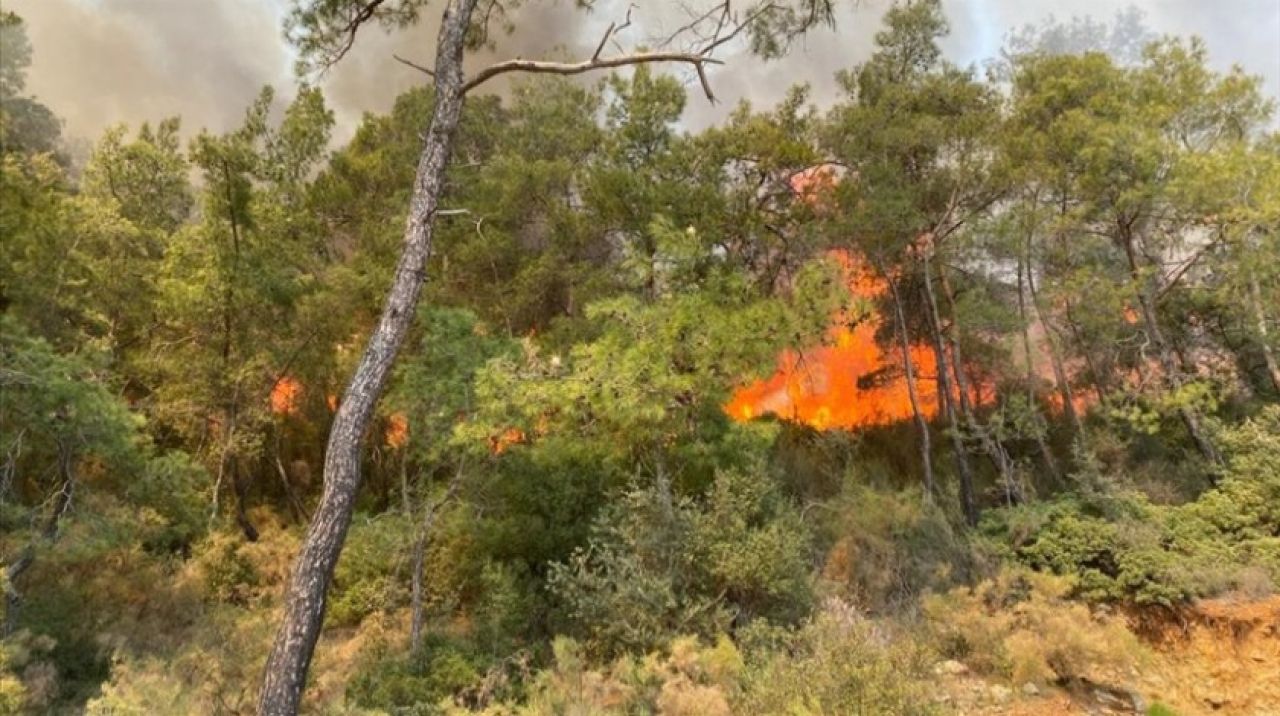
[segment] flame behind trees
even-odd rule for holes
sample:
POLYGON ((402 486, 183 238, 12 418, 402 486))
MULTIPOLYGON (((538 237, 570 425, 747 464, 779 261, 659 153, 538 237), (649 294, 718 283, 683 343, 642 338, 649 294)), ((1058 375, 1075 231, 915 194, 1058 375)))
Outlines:
MULTIPOLYGON (((724 409, 735 420, 746 421, 769 413, 821 429, 853 429, 888 424, 912 418, 912 408, 899 351, 876 340, 884 321, 877 311, 867 307, 883 297, 888 289, 885 281, 875 276, 862 261, 845 252, 833 252, 832 257, 840 264, 855 307, 835 316, 825 345, 800 350, 788 349, 781 354, 775 374, 738 389, 724 409)), ((913 343, 908 353, 917 376, 926 378, 918 385, 921 411, 929 418, 936 416, 939 405, 935 379, 931 381, 928 369, 933 359, 928 346, 913 343)))

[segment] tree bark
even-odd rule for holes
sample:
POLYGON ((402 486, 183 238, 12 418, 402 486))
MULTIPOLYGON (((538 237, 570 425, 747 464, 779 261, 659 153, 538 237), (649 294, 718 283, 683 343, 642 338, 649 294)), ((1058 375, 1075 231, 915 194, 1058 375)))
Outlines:
MULTIPOLYGON (((1155 346, 1163 376, 1163 381, 1168 388, 1175 390, 1183 386, 1181 369, 1174 360, 1171 349, 1159 326, 1153 297, 1141 275, 1134 244, 1135 238, 1129 230, 1122 226, 1121 241, 1128 261, 1131 277, 1134 281, 1142 316, 1148 337, 1155 346)), ((1212 465, 1222 464, 1222 459, 1201 425, 1199 413, 1189 406, 1183 405, 1177 409, 1181 418, 1199 452, 1212 465)))
POLYGON ((1251 306, 1255 316, 1255 325, 1261 349, 1269 377, 1273 387, 1278 395, 1280 395, 1280 362, 1278 362, 1270 341, 1267 317, 1263 305, 1261 286, 1254 272, 1250 271, 1249 284, 1249 293, 1251 306))
POLYGON ((435 103, 432 119, 418 163, 401 254, 385 307, 340 405, 332 425, 324 463, 325 482, 322 496, 293 568, 285 599, 284 614, 264 671, 257 712, 261 716, 291 716, 298 711, 310 663, 323 621, 327 591, 349 526, 361 478, 360 465, 361 443, 395 358, 409 330, 426 273, 426 265, 431 249, 435 217, 444 183, 444 177, 464 99, 462 63, 465 37, 477 0, 450 0, 444 11, 438 38, 435 72, 435 103))
POLYGON ((4 567, 4 576, 7 587, 5 594, 5 614, 0 636, 7 637, 16 632, 22 599, 15 582, 35 563, 37 542, 42 541, 51 544, 57 540, 61 520, 70 509, 76 486, 75 455, 66 439, 58 439, 58 470, 63 479, 53 499, 52 509, 40 533, 35 540, 28 544, 14 561, 4 567))
MULTIPOLYGON (((972 389, 964 363, 954 293, 945 272, 940 263, 939 276, 943 292, 953 316, 953 330, 950 340, 952 352, 952 367, 963 417, 971 433, 978 437, 984 450, 1000 477, 1006 493, 1006 500, 1010 505, 1015 501, 1021 501, 1021 491, 1012 474, 1012 468, 1008 453, 998 435, 980 423, 970 400, 972 389)), ((979 512, 975 508, 975 516, 979 512)))
POLYGON ((928 304, 933 347, 938 376, 938 390, 947 419, 953 450, 960 476, 960 493, 962 506, 966 521, 971 526, 976 525, 979 517, 974 498, 974 482, 972 470, 960 431, 960 425, 951 396, 948 361, 942 334, 941 322, 931 276, 931 264, 927 255, 923 259, 924 286, 928 304))
MULTIPOLYGON (((1041 413, 1036 397, 1036 385, 1038 377, 1035 370, 1034 353, 1030 333, 1030 313, 1027 308, 1027 294, 1031 279, 1030 237, 1027 239, 1025 254, 1020 257, 1018 267, 1018 304, 1022 330, 1022 338, 1026 368, 1027 409, 1034 415, 1035 425, 1035 441, 1047 468, 1056 483, 1061 481, 1057 466, 1047 442, 1048 422, 1041 413)), ((1069 393, 1064 392, 1062 398, 1064 402, 1064 410, 1071 414, 1073 423, 1077 420, 1069 393)), ((1055 377, 1060 379, 1060 374, 1055 363, 1055 377)), ((1048 335, 1048 328, 1046 324, 1046 341, 1051 340, 1048 335)))
POLYGON ((915 423, 920 436, 920 445, 921 461, 924 478, 924 496, 926 501, 932 501, 936 491, 931 459, 931 445, 928 425, 921 410, 916 385, 914 369, 911 359, 909 342, 906 329, 906 323, 900 295, 896 282, 883 267, 878 267, 889 287, 895 310, 895 321, 903 362, 909 398, 915 423))
POLYGON ((444 495, 438 500, 426 506, 413 547, 412 557, 410 650, 415 653, 420 648, 425 621, 425 562, 427 552, 437 515, 456 495, 461 485, 463 473, 461 467, 455 473, 444 495))

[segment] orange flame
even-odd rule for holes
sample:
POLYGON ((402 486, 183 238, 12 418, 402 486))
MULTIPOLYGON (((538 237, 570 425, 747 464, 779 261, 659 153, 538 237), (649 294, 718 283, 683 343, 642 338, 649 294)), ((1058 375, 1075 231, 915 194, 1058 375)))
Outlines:
POLYGON ((524 443, 526 439, 526 435, 524 431, 518 428, 513 427, 507 429, 500 434, 489 438, 491 452, 496 455, 501 454, 514 445, 524 443))
POLYGON ((789 184, 797 199, 813 208, 821 210, 828 210, 832 208, 834 191, 840 179, 839 169, 835 166, 830 164, 818 164, 810 167, 797 173, 790 178, 789 184))
POLYGON ((303 389, 302 384, 293 377, 286 375, 277 380, 270 393, 270 404, 271 412, 277 415, 286 416, 297 414, 303 389))
MULTIPOLYGON (((780 357, 777 371, 770 377, 740 388, 723 408, 734 420, 745 421, 770 413, 820 429, 851 429, 889 424, 914 416, 900 350, 897 346, 880 346, 875 336, 884 321, 874 313, 851 325, 845 316, 837 316, 826 345, 797 351, 787 349, 780 357)), ((927 345, 911 345, 908 352, 915 376, 918 405, 926 418, 932 418, 939 411, 936 378, 932 369, 934 358, 927 345)), ((841 264, 851 295, 868 300, 882 297, 888 286, 851 255, 836 252, 832 256, 841 264)))
POLYGON ((407 417, 404 413, 397 412, 390 415, 387 420, 387 426, 384 435, 385 442, 388 447, 395 448, 400 448, 407 444, 409 437, 409 425, 407 417))

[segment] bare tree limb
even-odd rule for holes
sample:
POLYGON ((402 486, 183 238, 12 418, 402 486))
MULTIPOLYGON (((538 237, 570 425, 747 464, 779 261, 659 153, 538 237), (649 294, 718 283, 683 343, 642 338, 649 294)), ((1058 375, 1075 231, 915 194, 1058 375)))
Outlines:
POLYGON ((393 58, 400 63, 434 78, 435 74, 434 70, 415 63, 405 58, 400 57, 399 55, 393 54, 393 58))
POLYGON ((724 64, 719 60, 690 52, 643 52, 611 58, 594 59, 573 63, 517 59, 500 62, 483 69, 465 83, 462 91, 466 93, 499 75, 515 72, 542 74, 574 75, 602 69, 653 63, 682 63, 691 65, 697 70, 704 92, 710 101, 714 102, 715 98, 705 77, 704 66, 708 64, 724 64))

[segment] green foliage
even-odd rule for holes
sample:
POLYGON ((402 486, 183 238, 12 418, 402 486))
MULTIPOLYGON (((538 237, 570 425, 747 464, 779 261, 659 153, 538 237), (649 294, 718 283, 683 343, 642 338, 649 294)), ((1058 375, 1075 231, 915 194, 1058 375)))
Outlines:
POLYGON ((48 654, 55 645, 55 641, 46 636, 38 636, 24 630, 4 637, 0 642, 0 713, 6 716, 37 712, 50 706, 56 694, 57 671, 48 660, 48 654))
POLYGON ((0 156, 15 153, 35 154, 54 152, 57 148, 61 131, 61 122, 48 107, 34 99, 21 94, 26 84, 26 72, 31 63, 33 52, 21 17, 10 11, 0 11, 0 45, 5 49, 0 55, 0 156))
POLYGON ((936 711, 928 696, 928 652, 908 639, 885 630, 839 600, 829 600, 813 619, 799 630, 763 639, 772 645, 749 654, 741 695, 735 704, 735 713, 770 714, 929 714, 936 711))
POLYGON ((484 665, 465 644, 436 635, 430 635, 418 651, 406 656, 394 655, 384 660, 373 661, 353 677, 346 690, 346 699, 360 707, 385 710, 397 714, 434 714, 440 712, 438 704, 450 702, 460 691, 478 681, 484 665))
POLYGON ((339 563, 334 577, 335 583, 330 595, 326 621, 333 626, 356 626, 369 615, 378 611, 390 609, 405 602, 407 582, 401 578, 406 552, 406 535, 411 533, 406 520, 402 515, 387 513, 377 519, 359 520, 352 526, 347 547, 339 563))
POLYGON ((893 492, 874 489, 850 479, 843 492, 825 505, 822 523, 827 541, 822 577, 845 593, 857 604, 869 610, 893 610, 913 603, 926 590, 939 591, 970 578, 980 571, 981 559, 965 535, 956 528, 937 505, 924 503, 916 490, 893 492))
POLYGON ((1071 498, 993 513, 982 529, 1010 555, 1026 565, 1068 576, 1077 592, 1089 600, 1121 600, 1169 605, 1246 586, 1256 590, 1259 573, 1274 585, 1277 580, 1276 536, 1280 534, 1280 516, 1274 510, 1280 495, 1275 457, 1280 446, 1280 412, 1274 406, 1222 435, 1232 455, 1218 485, 1189 503, 1173 506, 1154 505, 1139 495, 1126 493, 1095 495, 1085 499, 1071 498))
MULTIPOLYGON (((436 223, 423 304, 360 458, 365 482, 332 587, 306 709, 322 713, 929 713, 928 643, 1002 679, 1056 681, 1133 663, 1130 638, 1086 602, 1172 605, 1229 590, 1259 597, 1280 581, 1279 304, 1280 136, 1266 131, 1271 109, 1254 77, 1211 70, 1200 42, 1151 39, 1131 13, 1109 28, 1085 19, 1023 32, 990 79, 945 61, 943 4, 919 0, 890 7, 871 58, 839 76, 843 97, 822 111, 799 86, 773 107, 738 106, 720 125, 692 132, 681 82, 647 65, 591 85, 543 77, 468 99, 454 143, 441 207, 436 223), (952 474, 939 468, 940 501, 927 503, 911 488, 920 437, 909 423, 835 434, 768 418, 740 424, 723 410, 735 389, 775 368, 780 351, 825 345, 834 320, 880 319, 882 350, 891 338, 889 292, 849 297, 830 248, 895 282, 910 343, 950 342, 973 389, 969 405, 930 420, 934 436, 960 436, 987 516, 975 538, 951 512, 952 474), (995 469, 979 453, 1027 466, 1056 461, 1068 478, 1046 475, 1022 504, 996 508, 995 469), (414 542, 425 538, 425 647, 406 650, 414 542), (1191 459, 1193 421, 1224 458, 1191 459), (924 595, 925 629, 902 632, 924 595), (424 508, 447 495, 424 534, 424 508), (387 439, 393 421, 409 441, 387 439)), ((234 130, 183 140, 178 118, 107 130, 80 173, 58 156, 59 119, 25 90, 32 52, 17 16, 0 12, 0 483, 0 572, 17 632, 0 646, 0 709, 108 713, 248 712, 306 515, 323 489, 323 452, 335 405, 380 311, 402 241, 407 203, 434 94, 427 86, 401 95, 388 114, 364 116, 350 141, 329 152, 334 120, 319 90, 304 85, 287 104, 264 89, 234 130)), ((296 0, 287 32, 310 69, 344 54, 361 9, 368 24, 398 31, 440 9, 419 0, 296 0)), ((734 6, 748 50, 777 57, 803 29, 831 20, 833 4, 809 0, 734 6)), ((491 42, 523 3, 497 2, 470 31, 471 48, 491 42)), ((859 384, 902 379, 896 346, 883 370, 857 376, 859 384)), ((714 12, 689 27, 704 35, 723 20, 714 12)), ((916 378, 927 396, 935 367, 921 365, 916 378)))
POLYGON ((757 471, 721 471, 703 501, 674 498, 660 486, 633 490, 597 520, 595 534, 587 547, 576 551, 566 563, 553 565, 548 584, 566 610, 562 617, 565 632, 580 638, 590 654, 612 658, 629 651, 647 651, 658 647, 674 631, 711 636, 727 628, 731 619, 743 623, 758 619, 792 624, 806 614, 811 597, 808 531, 767 475, 757 471))
POLYGON ((1115 670, 1131 668, 1142 660, 1144 652, 1139 640, 1125 628, 1122 618, 1090 614, 1089 606, 1066 599, 1072 587, 1065 579, 1024 571, 1008 570, 971 588, 960 588, 927 597, 923 603, 926 618, 944 656, 962 660, 981 673, 997 675, 1014 683, 1061 683, 1076 679, 1099 679, 1115 670))

